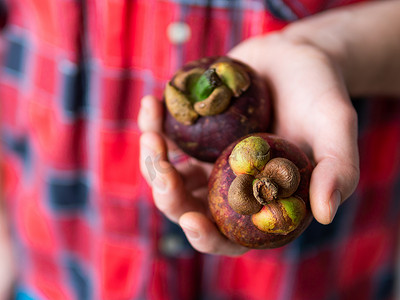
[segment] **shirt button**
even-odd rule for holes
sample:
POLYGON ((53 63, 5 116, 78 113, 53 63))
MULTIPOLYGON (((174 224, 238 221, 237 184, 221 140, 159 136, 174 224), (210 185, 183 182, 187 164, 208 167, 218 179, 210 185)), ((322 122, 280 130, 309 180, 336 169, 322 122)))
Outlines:
POLYGON ((174 257, 172 256, 177 256, 182 253, 185 249, 185 241, 184 241, 182 236, 173 234, 169 234, 167 235, 162 237, 159 241, 159 249, 164 255, 174 257))
POLYGON ((190 39, 191 34, 191 30, 188 24, 187 24, 183 22, 173 22, 168 25, 167 30, 167 35, 170 42, 177 45, 182 44, 186 42, 190 39))

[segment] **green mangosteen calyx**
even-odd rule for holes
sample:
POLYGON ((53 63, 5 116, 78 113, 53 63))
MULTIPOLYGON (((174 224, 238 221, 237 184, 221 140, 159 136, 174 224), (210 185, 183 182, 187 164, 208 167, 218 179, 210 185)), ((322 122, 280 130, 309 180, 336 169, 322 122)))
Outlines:
POLYGON ((188 88, 190 95, 191 101, 195 102, 199 102, 204 100, 210 96, 215 89, 223 84, 221 80, 217 74, 214 68, 209 68, 195 80, 191 80, 188 88))
POLYGON ((232 209, 236 212, 243 215, 252 215, 252 222, 259 230, 269 233, 285 235, 296 229, 306 215, 306 207, 304 201, 299 197, 295 195, 300 183, 300 172, 296 165, 291 161, 285 158, 279 157, 270 159, 270 152, 268 143, 264 139, 257 137, 248 137, 237 144, 233 150, 229 158, 230 167, 237 177, 233 181, 229 189, 228 196, 228 202, 232 209))
POLYGON ((179 71, 167 85, 165 91, 165 98, 167 108, 171 114, 177 121, 186 125, 191 125, 201 116, 210 116, 220 114, 228 108, 231 102, 232 97, 239 97, 250 85, 250 78, 247 72, 241 67, 233 62, 217 61, 205 70, 202 68, 194 67, 186 71, 179 71))

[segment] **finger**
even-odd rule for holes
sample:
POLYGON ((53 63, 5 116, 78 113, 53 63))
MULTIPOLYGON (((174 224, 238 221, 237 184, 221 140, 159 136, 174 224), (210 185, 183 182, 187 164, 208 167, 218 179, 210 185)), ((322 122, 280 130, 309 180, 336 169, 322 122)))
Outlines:
POLYGON ((174 165, 181 175, 183 181, 185 185, 186 190, 193 191, 207 186, 208 182, 208 174, 202 165, 195 164, 192 160, 188 160, 184 162, 174 165))
MULTIPOLYGON (((164 112, 163 103, 153 96, 149 95, 142 98, 141 105, 138 116, 138 121, 139 129, 143 132, 156 132, 162 134, 163 132, 163 116, 164 112)), ((184 155, 182 151, 170 140, 166 139, 169 151, 169 158, 174 160, 174 157, 178 159, 184 155)))
POLYGON ((141 148, 140 163, 142 172, 152 189, 154 202, 157 208, 169 218, 172 222, 178 222, 179 217, 184 213, 190 211, 197 211, 204 212, 205 208, 202 202, 189 196, 188 195, 183 181, 179 173, 167 159, 167 149, 166 144, 161 135, 152 132, 142 134, 140 141, 141 148))
POLYGON ((310 198, 313 214, 317 221, 323 224, 327 224, 331 223, 337 211, 339 206, 354 190, 358 182, 358 170, 354 165, 343 163, 340 158, 329 157, 320 161, 314 170, 312 175, 310 191, 310 198))
POLYGON ((142 132, 150 132, 148 131, 162 132, 163 112, 163 108, 162 103, 153 96, 149 95, 144 97, 143 97, 141 101, 141 105, 138 116, 138 123, 139 127, 142 132))
POLYGON ((184 231, 189 241, 194 248, 200 252, 204 253, 231 256, 235 256, 242 255, 250 249, 239 245, 229 240, 220 233, 214 223, 211 222, 204 214, 193 212, 189 212, 182 215, 178 222, 184 231))
POLYGON ((347 113, 330 114, 333 120, 326 120, 334 126, 318 126, 321 128, 327 128, 317 133, 320 137, 315 137, 315 142, 312 146, 317 164, 312 174, 310 188, 310 196, 311 206, 314 216, 320 223, 325 224, 332 222, 339 206, 344 201, 354 192, 359 180, 359 162, 357 140, 357 129, 355 112, 350 111, 347 113))

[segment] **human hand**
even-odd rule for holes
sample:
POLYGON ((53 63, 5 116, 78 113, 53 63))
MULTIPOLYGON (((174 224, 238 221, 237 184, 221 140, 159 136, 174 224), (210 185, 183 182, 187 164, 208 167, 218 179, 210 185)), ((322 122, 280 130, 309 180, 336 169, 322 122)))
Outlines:
POLYGON ((231 51, 229 55, 250 65, 262 76, 266 79, 271 89, 275 112, 274 127, 274 133, 300 146, 314 161, 316 165, 311 177, 310 190, 310 201, 313 214, 316 220, 323 224, 327 224, 332 221, 340 204, 351 195, 358 183, 359 177, 359 164, 357 140, 357 115, 350 101, 344 82, 343 75, 333 60, 319 48, 307 43, 301 43, 281 33, 250 39, 240 44, 231 51))
POLYGON ((192 246, 200 252, 232 256, 244 254, 248 249, 232 242, 223 236, 212 221, 208 211, 207 190, 208 178, 212 168, 212 164, 204 163, 183 154, 173 143, 163 136, 162 130, 163 116, 163 106, 161 102, 152 96, 146 96, 142 100, 138 121, 142 134, 140 141, 140 166, 142 174, 146 179, 152 190, 154 201, 157 208, 171 220, 181 226, 192 246))
MULTIPOLYGON (((356 187, 359 179, 359 169, 357 141, 357 115, 350 102, 347 89, 354 95, 400 95, 400 87, 397 82, 400 77, 400 59, 398 55, 400 44, 398 33, 394 28, 400 28, 400 1, 373 2, 337 9, 295 22, 280 33, 249 39, 236 47, 228 54, 247 63, 263 76, 271 89, 275 104, 275 123, 274 132, 297 144, 313 158, 316 164, 311 180, 310 193, 311 207, 315 218, 321 223, 326 224, 331 222, 340 203, 347 199, 356 187)), ((152 158, 159 153, 160 166, 171 167, 167 183, 167 189, 161 197, 154 191, 156 203, 167 216, 183 225, 193 225, 201 236, 195 240, 188 233, 189 240, 195 248, 203 252, 219 253, 234 255, 247 251, 223 239, 212 225, 204 212, 205 207, 194 201, 195 192, 190 193, 185 196, 188 186, 183 187, 183 180, 178 169, 173 168, 166 160, 166 142, 161 135, 161 105, 153 100, 144 100, 149 109, 140 111, 140 124, 145 133, 142 138, 142 144, 148 143, 152 158)), ((196 162, 189 165, 199 167, 205 179, 210 167, 196 162)), ((142 172, 146 173, 144 157, 142 150, 142 172)), ((200 199, 205 199, 204 193, 200 199)))
MULTIPOLYGON (((340 204, 354 191, 359 178, 357 139, 357 118, 346 91, 341 74, 327 55, 315 47, 294 42, 279 34, 273 34, 262 37, 254 38, 242 43, 232 50, 229 55, 250 65, 266 80, 272 91, 275 107, 275 133, 297 144, 315 160, 316 166, 312 175, 310 189, 310 201, 314 216, 320 223, 327 224, 331 222, 340 204)), ((245 253, 247 249, 237 245, 223 237, 210 219, 207 212, 207 180, 212 166, 190 158, 174 164, 169 161, 168 157, 183 156, 182 152, 162 135, 163 108, 160 102, 152 96, 143 98, 139 118, 139 125, 143 133, 141 140, 141 171, 152 188, 155 204, 169 219, 181 225, 192 245, 199 251, 216 254, 235 255, 245 253)))
MULTIPOLYGON (((339 206, 354 190, 358 182, 359 175, 357 137, 357 117, 344 85, 343 78, 333 61, 322 50, 307 44, 297 43, 279 33, 251 39, 242 43, 232 50, 229 55, 250 65, 263 77, 271 88, 275 111, 274 132, 300 146, 314 159, 316 166, 312 175, 310 189, 310 201, 314 216, 320 223, 327 224, 331 222, 339 206)), ((211 166, 191 158, 176 164, 169 162, 168 156, 183 155, 173 144, 162 136, 163 111, 161 103, 153 97, 145 97, 142 101, 142 106, 139 116, 139 125, 143 133, 141 140, 141 169, 152 188, 155 204, 168 218, 181 225, 193 247, 202 252, 231 255, 242 254, 246 249, 231 242, 220 234, 214 224, 207 215, 207 181, 211 166)))
POLYGON ((310 199, 313 216, 322 224, 330 223, 335 215, 338 205, 347 199, 357 186, 359 178, 359 162, 357 142, 357 115, 349 99, 348 91, 354 96, 390 95, 398 97, 400 93, 399 81, 400 77, 400 40, 397 33, 400 28, 400 1, 372 1, 330 10, 292 23, 279 33, 249 39, 233 49, 229 55, 250 65, 265 78, 271 89, 275 107, 275 133, 299 145, 314 159, 316 166, 312 174, 310 189, 310 199))

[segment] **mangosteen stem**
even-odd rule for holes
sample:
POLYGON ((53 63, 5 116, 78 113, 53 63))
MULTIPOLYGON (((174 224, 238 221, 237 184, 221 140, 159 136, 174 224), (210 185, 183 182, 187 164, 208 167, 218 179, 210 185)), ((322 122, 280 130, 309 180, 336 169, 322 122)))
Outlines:
POLYGON ((210 68, 203 73, 189 88, 190 94, 192 99, 194 103, 202 101, 206 99, 215 89, 223 84, 221 80, 217 74, 215 68, 210 68))
POLYGON ((272 181, 269 178, 265 177, 260 177, 262 178, 255 179, 253 182, 253 192, 254 196, 257 200, 257 201, 263 205, 266 205, 277 199, 278 191, 278 186, 272 181))

